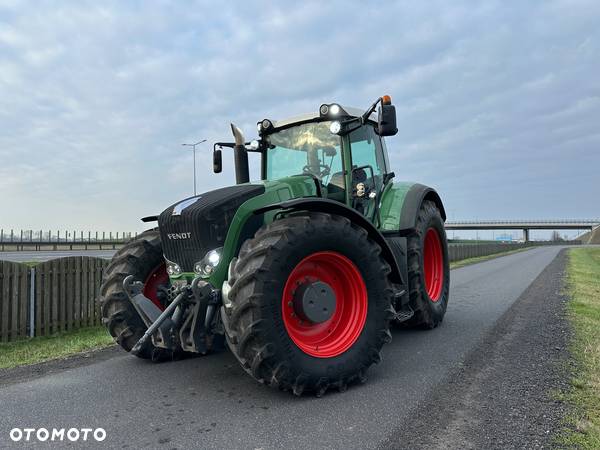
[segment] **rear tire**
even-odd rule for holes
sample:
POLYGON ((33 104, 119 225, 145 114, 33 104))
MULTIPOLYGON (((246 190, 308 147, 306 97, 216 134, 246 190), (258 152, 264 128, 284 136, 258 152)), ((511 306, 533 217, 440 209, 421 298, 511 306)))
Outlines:
POLYGON ((414 311, 413 317, 408 321, 407 325, 431 329, 437 327, 443 320, 449 300, 449 263, 447 242, 443 220, 440 212, 433 201, 425 200, 419 211, 414 232, 407 238, 407 246, 409 297, 409 304, 414 311))
MULTIPOLYGON (((133 275, 136 280, 145 282, 144 294, 160 306, 155 286, 159 280, 165 280, 164 262, 160 237, 158 230, 148 230, 129 242, 117 252, 104 272, 103 280, 100 289, 100 300, 102 319, 112 337, 125 350, 129 352, 146 331, 147 327, 131 303, 123 287, 123 280, 129 275, 133 275)), ((147 359, 160 360, 168 356, 166 350, 155 348, 149 339, 147 343, 137 356, 147 359)))
POLYGON ((368 238, 367 232, 343 217, 321 213, 312 213, 287 217, 262 227, 253 238, 244 243, 237 260, 232 261, 228 283, 230 287, 222 312, 228 345, 246 372, 262 383, 293 391, 297 395, 307 392, 314 392, 319 396, 332 387, 342 391, 355 380, 366 381, 367 368, 381 360, 380 351, 383 344, 390 341, 389 321, 393 314, 391 304, 393 293, 388 277, 390 268, 380 255, 381 249, 376 243, 368 238), (322 322, 314 322, 293 313, 292 302, 303 283, 329 283, 334 293, 335 306, 329 318, 322 322), (290 283, 294 286, 293 297, 288 299, 290 283))

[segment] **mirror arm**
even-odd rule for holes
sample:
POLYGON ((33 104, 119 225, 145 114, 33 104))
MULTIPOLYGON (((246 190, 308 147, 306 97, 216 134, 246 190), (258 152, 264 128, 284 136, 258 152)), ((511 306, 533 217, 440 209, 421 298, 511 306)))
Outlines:
POLYGON ((364 124, 372 113, 374 112, 378 104, 383 100, 380 96, 366 111, 361 117, 361 124, 364 124))
MULTIPOLYGON (((234 148, 236 144, 235 143, 225 142, 216 142, 213 147, 213 151, 217 149, 217 147, 224 148, 224 147, 229 148, 234 148)), ((259 140, 259 143, 261 143, 261 146, 256 150, 249 149, 248 146, 252 143, 250 142, 243 143, 246 148, 246 151, 253 152, 261 153, 265 150, 262 144, 263 140, 259 140)))

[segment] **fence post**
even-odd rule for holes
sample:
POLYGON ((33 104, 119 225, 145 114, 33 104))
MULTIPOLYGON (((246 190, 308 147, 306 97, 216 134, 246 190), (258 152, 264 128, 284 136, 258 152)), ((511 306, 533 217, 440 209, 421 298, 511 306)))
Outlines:
POLYGON ((29 325, 30 329, 29 332, 29 337, 31 338, 35 337, 35 277, 36 273, 35 270, 35 266, 30 269, 30 287, 29 310, 30 310, 29 317, 29 325))

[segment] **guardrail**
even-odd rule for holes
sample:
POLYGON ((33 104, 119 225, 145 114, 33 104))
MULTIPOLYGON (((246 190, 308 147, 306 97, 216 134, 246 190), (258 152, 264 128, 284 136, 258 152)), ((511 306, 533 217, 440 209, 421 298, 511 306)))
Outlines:
POLYGON ((581 245, 581 241, 566 241, 562 242, 556 241, 536 241, 534 242, 512 243, 504 243, 468 244, 464 243, 456 244, 449 243, 449 260, 452 262, 472 258, 492 255, 518 249, 530 247, 553 245, 581 245))

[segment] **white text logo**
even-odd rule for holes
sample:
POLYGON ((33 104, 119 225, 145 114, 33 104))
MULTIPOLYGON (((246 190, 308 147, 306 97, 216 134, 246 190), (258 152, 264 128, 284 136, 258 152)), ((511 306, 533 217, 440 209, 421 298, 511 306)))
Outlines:
POLYGON ((93 428, 71 428, 67 429, 63 428, 58 429, 56 428, 49 429, 45 428, 13 428, 10 432, 10 438, 15 442, 36 440, 41 442, 52 441, 62 441, 67 440, 72 442, 94 440, 101 442, 105 440, 107 435, 105 430, 102 428, 91 429, 93 428))

